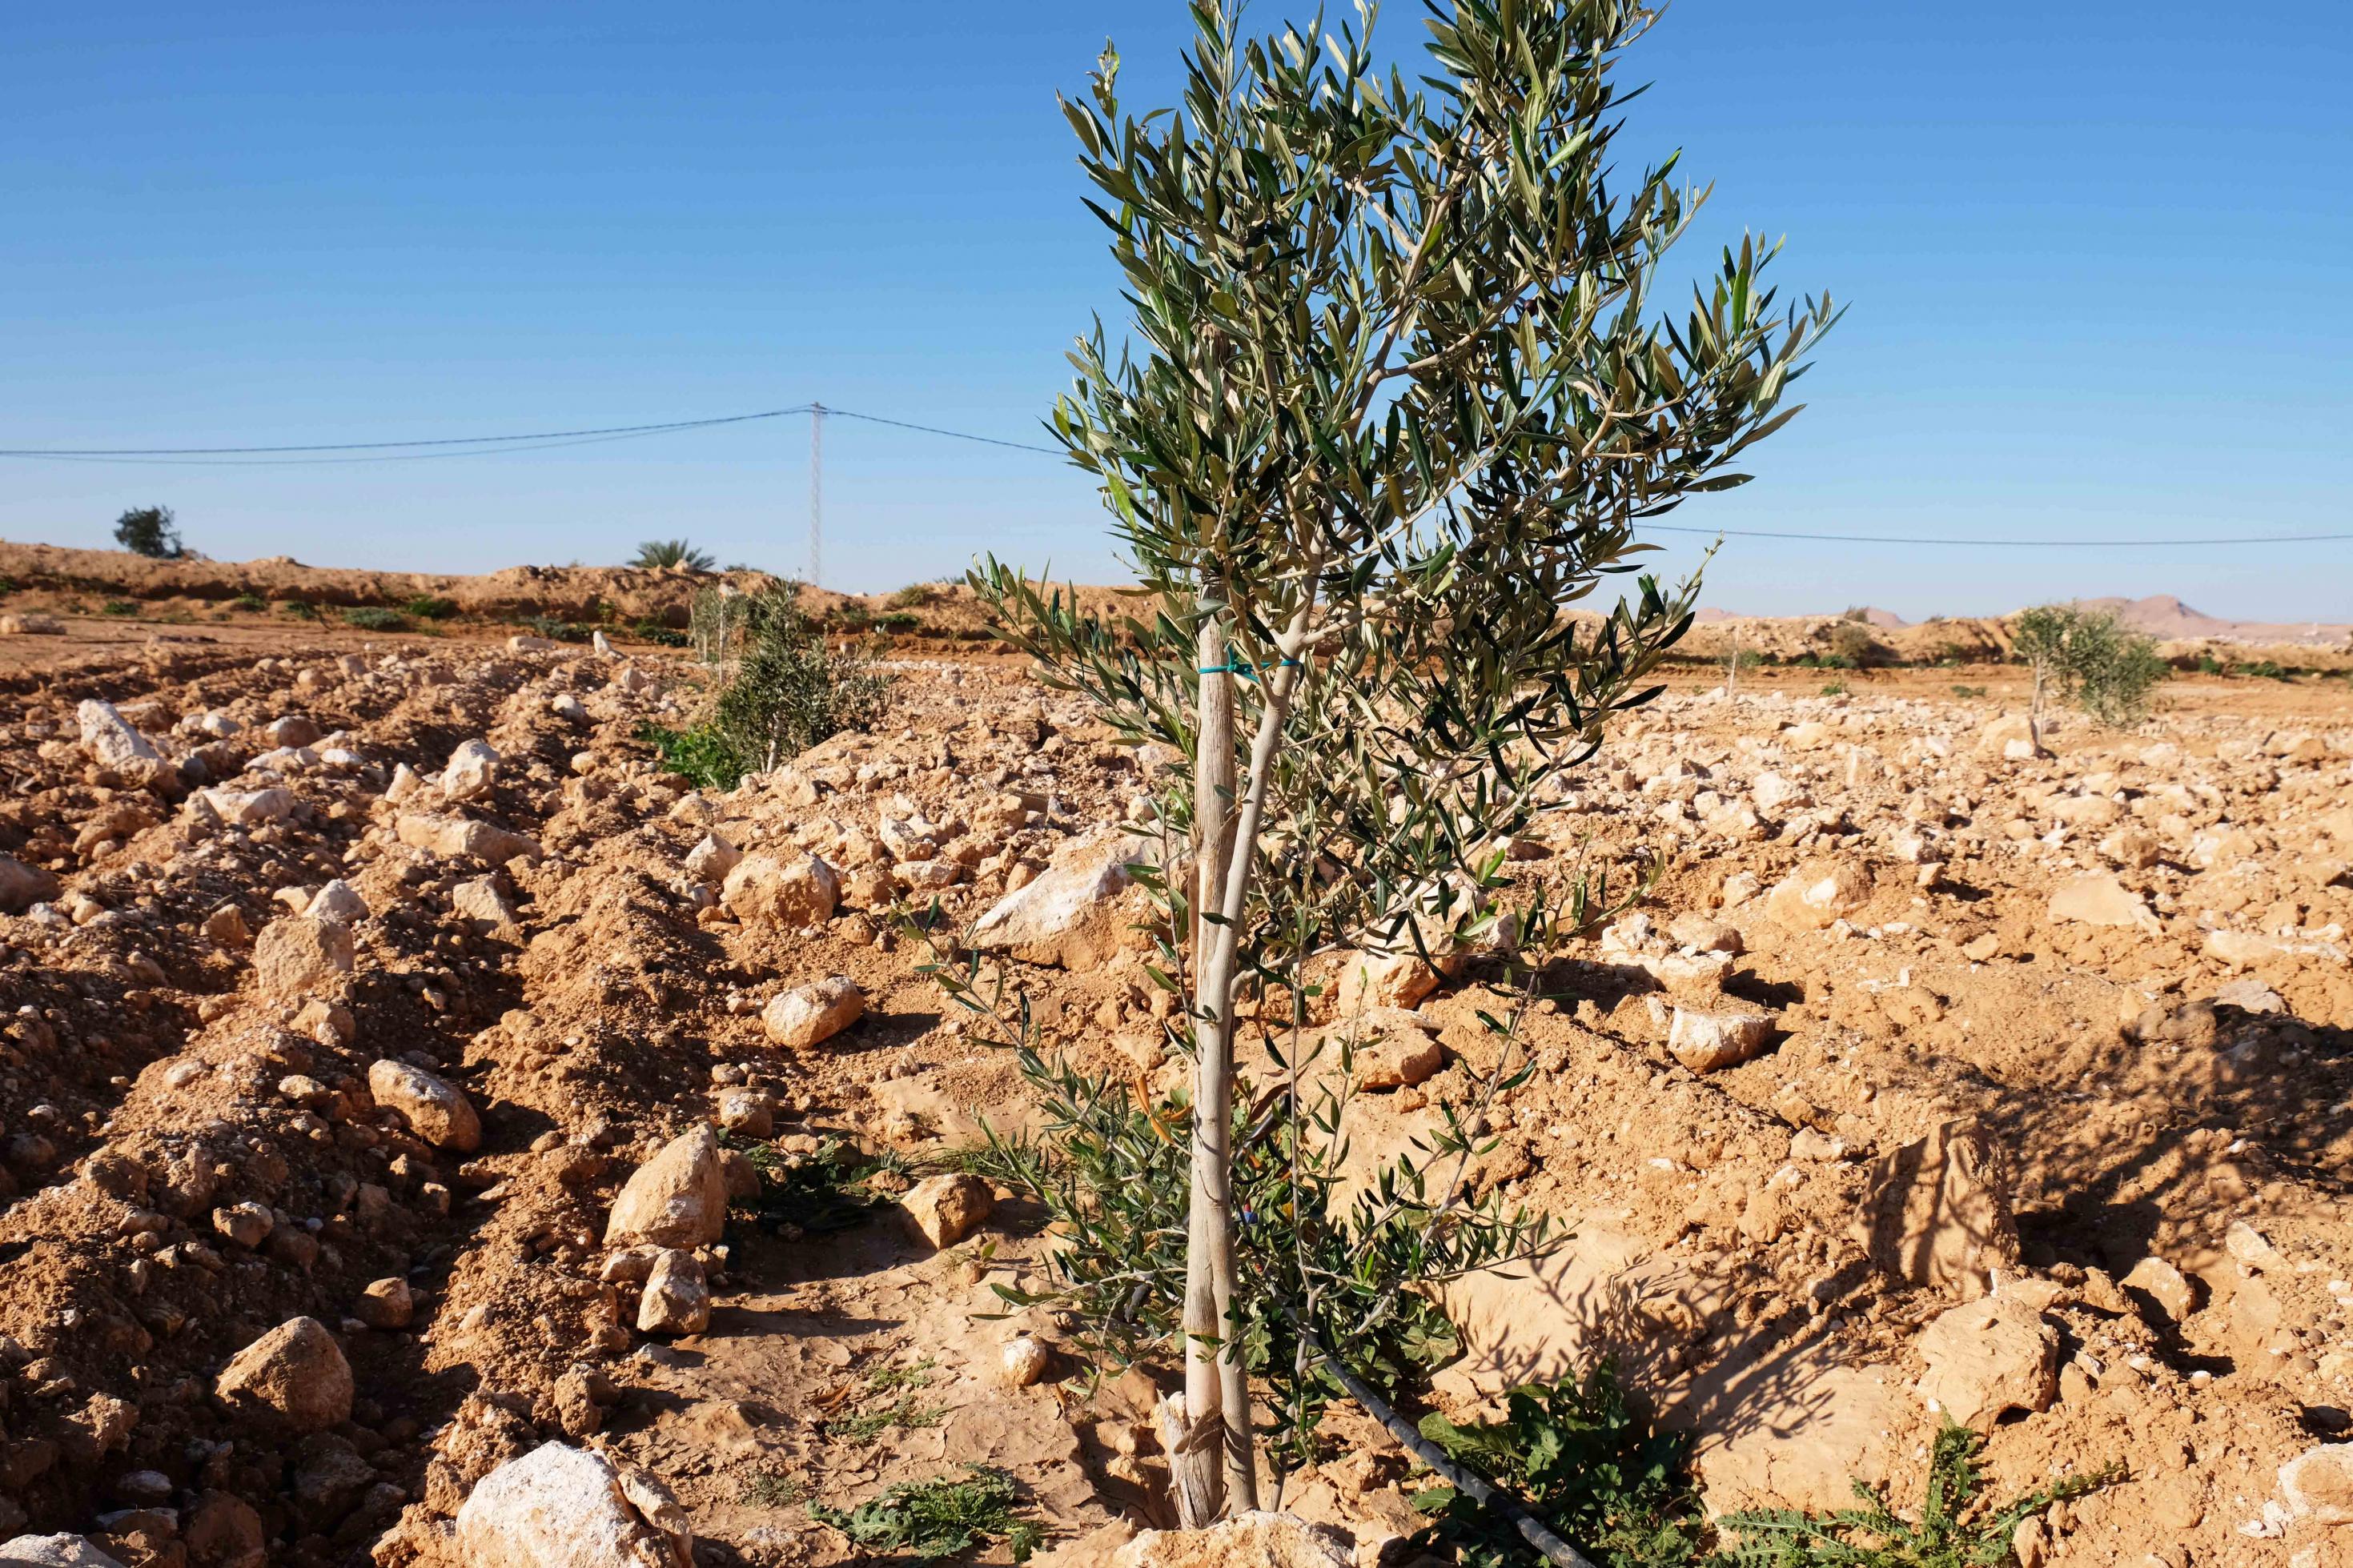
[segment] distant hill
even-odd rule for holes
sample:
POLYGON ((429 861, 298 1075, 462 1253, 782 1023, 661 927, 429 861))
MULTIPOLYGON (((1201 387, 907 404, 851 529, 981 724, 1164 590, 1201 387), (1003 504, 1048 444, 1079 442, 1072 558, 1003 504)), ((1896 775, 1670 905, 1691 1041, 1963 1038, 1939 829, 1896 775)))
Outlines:
POLYGON ((2126 626, 2164 640, 2213 639, 2237 642, 2338 645, 2353 637, 2353 626, 2339 624, 2229 621, 2200 612, 2172 595, 2157 595, 2132 601, 2114 596, 2074 601, 2083 609, 2115 613, 2126 626))

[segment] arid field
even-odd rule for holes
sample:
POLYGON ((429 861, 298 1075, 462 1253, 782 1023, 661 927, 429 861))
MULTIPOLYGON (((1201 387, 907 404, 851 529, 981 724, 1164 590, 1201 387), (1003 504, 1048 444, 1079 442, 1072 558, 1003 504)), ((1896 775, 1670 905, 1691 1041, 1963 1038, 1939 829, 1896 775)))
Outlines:
MULTIPOLYGON (((1043 1284, 1043 1215, 963 1167, 981 1128, 1027 1124, 1025 1085, 923 969, 934 955, 892 912, 938 901, 937 942, 976 944, 1058 1051, 1149 1086, 1166 1080, 1156 991, 1117 837, 1155 765, 984 640, 967 598, 862 605, 892 639, 886 717, 717 794, 666 772, 639 731, 698 711, 701 668, 650 633, 684 626, 685 589, 661 573, 304 575, 9 547, 0 646, 0 1531, 79 1532, 128 1566, 467 1563, 460 1512, 485 1477, 553 1441, 611 1455, 667 1489, 600 1496, 618 1562, 784 1565, 887 1561, 814 1514, 976 1462, 1013 1477, 1055 1563, 1076 1568, 1170 1517, 1155 1410, 1168 1368, 1096 1376, 1049 1309, 1009 1310, 993 1287, 1043 1284), (341 611, 440 596, 454 607, 364 629, 341 611), (826 1173, 886 1160, 846 1194, 826 1173)), ((1997 1491, 2120 1466, 2123 1477, 2021 1531, 2018 1560, 2035 1564, 2353 1564, 2353 692, 2341 647, 2303 646, 2301 676, 2179 673, 2130 731, 2056 711, 2035 747, 1997 622, 1888 632, 1904 666, 1841 673, 1775 663, 1725 683, 1721 622, 1510 852, 1516 880, 1658 872, 1639 907, 1532 952, 1531 1080, 1491 1108, 1474 1183, 1550 1217, 1571 1239, 1540 1263, 1443 1285, 1464 1349, 1429 1397, 1466 1420, 1514 1384, 1613 1361, 1642 1405, 1690 1432, 1708 1508, 1844 1506, 1856 1478, 1915 1499, 1940 1417, 1978 1426, 1997 1491)), ((1366 1161, 1409 1146, 1500 1048, 1477 1017, 1513 1000, 1502 959, 1369 974, 1378 1049, 1347 1129, 1366 1161)), ((1288 1482, 1283 1507, 1345 1531, 1361 1565, 1415 1560, 1412 1466, 1369 1422, 1338 1414, 1326 1458, 1288 1482)), ((1795 656, 1819 626, 1755 622, 1745 647, 1795 656)))

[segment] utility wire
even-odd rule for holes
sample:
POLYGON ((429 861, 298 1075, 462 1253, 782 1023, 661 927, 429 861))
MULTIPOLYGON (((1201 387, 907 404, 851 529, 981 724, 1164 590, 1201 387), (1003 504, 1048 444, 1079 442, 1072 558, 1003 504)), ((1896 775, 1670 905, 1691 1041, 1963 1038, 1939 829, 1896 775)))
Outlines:
POLYGON ((2316 542, 2353 541, 2353 532, 2181 539, 2163 538, 2113 540, 1932 537, 1719 529, 1637 521, 1632 526, 1639 530, 1700 535, 1882 544, 2014 548, 2142 549, 2173 545, 2205 546, 2316 542))
MULTIPOLYGON (((301 445, 134 448, 0 448, 0 458, 158 465, 274 466, 418 460, 554 449, 723 426, 811 413, 817 405, 804 404, 790 407, 691 420, 511 435, 301 445)), ((1695 535, 1901 546, 2059 549, 2134 549, 2318 543, 2353 542, 2353 532, 2111 540, 1920 536, 1728 529, 1638 521, 1640 531, 1695 535)), ((826 405, 824 415, 998 447, 1057 457, 1065 455, 1062 448, 996 437, 826 405)))
POLYGON ((829 405, 824 409, 828 417, 839 416, 973 442, 1058 457, 1065 455, 1064 449, 981 436, 842 409, 829 405))
POLYGON ((809 411, 808 404, 795 407, 723 416, 653 424, 491 436, 284 446, 90 449, 0 448, 0 457, 108 458, 347 452, 411 447, 480 446, 502 443, 657 434, 774 418, 809 411))

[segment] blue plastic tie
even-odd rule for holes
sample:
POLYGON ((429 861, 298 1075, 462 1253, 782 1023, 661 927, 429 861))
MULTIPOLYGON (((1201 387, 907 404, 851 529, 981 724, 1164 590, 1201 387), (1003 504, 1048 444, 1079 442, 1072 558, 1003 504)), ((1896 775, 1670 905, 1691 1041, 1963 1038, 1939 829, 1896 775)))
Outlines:
POLYGON ((1196 673, 1232 673, 1254 681, 1260 669, 1280 668, 1299 668, 1299 660, 1293 658, 1271 662, 1263 666, 1254 667, 1245 664, 1229 663, 1212 667, 1199 667, 1196 673))

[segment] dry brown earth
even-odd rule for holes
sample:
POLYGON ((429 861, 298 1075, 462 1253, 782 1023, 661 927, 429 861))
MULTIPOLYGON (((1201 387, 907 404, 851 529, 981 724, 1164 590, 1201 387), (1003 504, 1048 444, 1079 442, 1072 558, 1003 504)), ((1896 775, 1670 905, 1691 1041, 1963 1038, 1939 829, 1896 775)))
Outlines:
MULTIPOLYGON (((707 1327, 643 1331, 642 1279, 606 1239, 624 1182, 681 1133, 764 1109, 786 1153, 839 1134, 923 1160, 1023 1110, 1010 1064, 965 1031, 879 906, 927 884, 963 923, 1119 815, 1140 786, 1133 753, 1002 658, 902 660, 889 720, 721 797, 660 774, 633 732, 694 702, 682 661, 233 622, 182 628, 132 621, 0 642, 0 849, 16 860, 0 942, 0 1531, 84 1531, 124 1563, 455 1563, 459 1508, 498 1465, 560 1439, 644 1468, 677 1497, 703 1563, 784 1565, 858 1558, 797 1499, 849 1502, 968 1459, 1000 1465, 1027 1485, 1076 1563, 1128 1527, 1165 1520, 1145 1373, 1092 1389, 1046 1314, 994 1322, 991 1284, 1037 1279, 1039 1216, 1008 1201, 946 1249, 887 1219, 821 1237, 731 1230, 668 1265, 663 1300, 687 1310, 693 1272, 710 1280, 707 1327), (797 905, 729 896, 700 842, 713 832, 747 854, 839 868, 841 906, 807 927, 734 913, 797 905), (863 992, 863 1016, 807 1049, 779 1048, 761 1018, 772 995, 841 974, 863 992), (84 700, 111 702, 163 761, 92 754, 84 700), (447 799, 438 775, 474 739, 499 753, 491 776, 447 799), (1008 1386, 1004 1345, 1024 1334, 1050 1352, 1040 1382, 1008 1386), (469 1142, 436 1081, 479 1115, 469 1142)), ((2280 1467, 2346 1435, 2353 1395, 2353 698, 2342 682, 2181 681, 2137 731, 2060 725, 2051 756, 2010 755, 2012 671, 1847 676, 1746 676, 1736 702, 1694 679, 1620 730, 1514 864, 1534 882, 1651 847, 1668 869, 1634 915, 1543 955, 1535 1079, 1498 1108, 1480 1179, 1573 1226, 1578 1240, 1530 1279, 1474 1279, 1450 1292, 1471 1352, 1440 1379, 1448 1409, 1469 1415, 1507 1381, 1615 1353, 1643 1394, 1697 1431, 1710 1502, 1842 1503, 1852 1474, 1916 1487, 1936 1402, 1990 1426, 1989 1465, 2005 1488, 2124 1460, 2132 1479, 2059 1510, 2051 1563, 2348 1563, 2348 1530, 2297 1510, 2280 1467), (1753 1058, 1696 1072, 1681 1014, 1769 1017, 1753 1058)), ((1051 1043, 1100 1068, 1127 1063, 1155 1026, 1137 953, 1115 940, 1075 970, 1013 963, 1051 1043)), ((1487 1061, 1500 969, 1473 969, 1418 1008, 1445 1053, 1434 1078, 1357 1100, 1359 1144, 1395 1147, 1487 1061)), ((1354 1534, 1363 1562, 1407 1521, 1405 1462, 1354 1429, 1288 1500, 1354 1534)))

